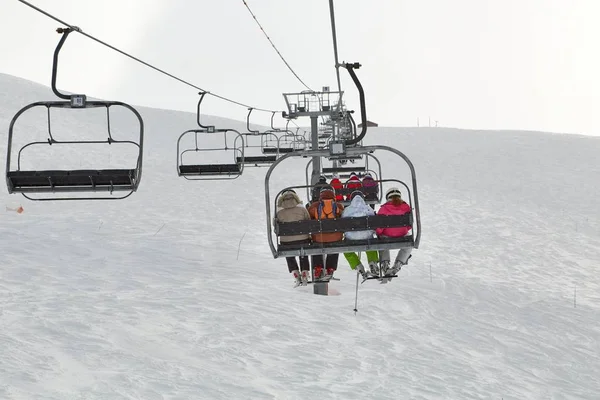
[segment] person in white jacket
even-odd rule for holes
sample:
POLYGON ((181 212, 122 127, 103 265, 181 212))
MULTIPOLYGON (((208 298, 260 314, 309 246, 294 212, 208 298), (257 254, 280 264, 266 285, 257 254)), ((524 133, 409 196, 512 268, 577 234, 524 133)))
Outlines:
MULTIPOLYGON (((375 211, 370 206, 365 203, 364 195, 360 190, 355 190, 350 194, 351 204, 345 208, 342 214, 342 218, 355 217, 361 217, 375 215, 375 211)), ((348 252, 344 254, 350 266, 350 268, 354 270, 358 269, 359 272, 365 279, 369 276, 361 262, 360 257, 356 252, 348 252)), ((364 231, 353 231, 345 232, 345 240, 349 241, 356 240, 364 240, 374 238, 375 230, 366 230, 364 231)), ((368 264, 371 270, 377 271, 378 259, 378 251, 373 250, 366 251, 368 264)))

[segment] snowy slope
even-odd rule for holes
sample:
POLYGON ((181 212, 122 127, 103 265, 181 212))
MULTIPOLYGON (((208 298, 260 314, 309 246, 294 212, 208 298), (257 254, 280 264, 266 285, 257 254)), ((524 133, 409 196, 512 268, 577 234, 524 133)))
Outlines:
MULTIPOLYGON (((330 285, 339 296, 314 296, 307 287, 294 289, 284 261, 272 258, 265 238, 264 169, 247 168, 242 177, 232 181, 190 182, 176 176, 175 142, 180 133, 195 126, 195 114, 140 108, 147 129, 144 173, 139 191, 124 201, 36 203, 2 191, 1 198, 7 208, 24 207, 22 215, 8 210, 0 214, 0 250, 3 256, 0 285, 0 399, 218 399, 597 399, 600 392, 600 175, 599 138, 531 132, 484 132, 437 128, 381 128, 369 130, 366 142, 396 146, 410 157, 417 170, 424 236, 408 267, 389 286, 368 282, 358 288, 358 314, 354 314, 355 277, 342 258, 337 276, 342 280, 330 285)), ((0 153, 6 154, 6 131, 13 114, 30 101, 54 98, 48 88, 0 74, 0 153)), ((304 182, 304 163, 275 177, 280 185, 304 182)), ((244 129, 245 123, 206 118, 211 122, 244 129)), ((34 116, 28 124, 43 137, 45 127, 34 116)), ((89 130, 103 130, 92 120, 74 121, 89 130)))

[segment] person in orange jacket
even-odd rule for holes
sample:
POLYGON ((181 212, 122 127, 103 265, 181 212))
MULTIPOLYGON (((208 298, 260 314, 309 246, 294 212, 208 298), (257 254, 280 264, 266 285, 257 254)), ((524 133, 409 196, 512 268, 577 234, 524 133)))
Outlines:
MULTIPOLYGON (((343 205, 337 202, 334 189, 331 186, 321 189, 320 196, 320 200, 311 204, 308 209, 311 219, 319 220, 340 218, 344 209, 343 205)), ((323 278, 330 278, 337 268, 339 253, 331 253, 326 255, 325 261, 322 255, 313 255, 311 261, 313 268, 314 279, 317 280, 323 278), (323 277, 324 267, 326 273, 323 277)), ((343 232, 324 232, 322 233, 316 233, 312 234, 312 241, 319 243, 327 243, 339 241, 343 239, 343 232)))

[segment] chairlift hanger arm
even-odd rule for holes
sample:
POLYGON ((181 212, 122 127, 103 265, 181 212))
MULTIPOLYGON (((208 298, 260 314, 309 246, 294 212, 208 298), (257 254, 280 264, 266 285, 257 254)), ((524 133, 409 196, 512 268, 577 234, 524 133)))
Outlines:
MULTIPOLYGON (((274 122, 273 124, 275 113, 276 115, 276 111, 274 111, 272 112, 271 121, 271 129, 275 132, 279 132, 282 130, 274 127, 274 122)), ((289 119, 288 122, 289 124, 289 119)))
POLYGON ((362 129, 359 135, 353 139, 346 140, 345 144, 348 146, 354 145, 360 142, 366 136, 367 128, 366 105, 364 91, 362 86, 354 70, 360 68, 361 65, 357 62, 355 63, 345 63, 341 65, 347 69, 359 92, 360 103, 361 111, 362 129))
MULTIPOLYGON (((355 136, 357 129, 356 123, 352 115, 353 111, 351 112, 347 112, 346 115, 349 121, 351 122, 352 136, 355 136)), ((365 125, 364 122, 363 125, 365 125)))
POLYGON ((63 35, 62 36, 54 51, 53 60, 52 74, 51 87, 54 94, 58 97, 62 99, 68 100, 72 97, 62 93, 57 89, 56 85, 58 64, 59 55, 60 51, 68 36, 73 30, 78 30, 78 28, 74 27, 73 28, 69 27, 70 28, 57 28, 56 32, 63 35))
POLYGON ((200 98, 197 105, 197 123, 200 127, 209 131, 212 129, 213 130, 216 128, 213 126, 209 126, 203 125, 200 121, 200 115, 201 115, 200 111, 200 107, 203 100, 207 92, 205 91, 201 91, 203 92, 199 92, 200 98))
POLYGON ((250 125, 249 120, 250 120, 250 116, 254 108, 250 107, 248 109, 249 111, 247 115, 247 129, 250 134, 260 134, 260 131, 258 130, 254 131, 250 129, 250 125))

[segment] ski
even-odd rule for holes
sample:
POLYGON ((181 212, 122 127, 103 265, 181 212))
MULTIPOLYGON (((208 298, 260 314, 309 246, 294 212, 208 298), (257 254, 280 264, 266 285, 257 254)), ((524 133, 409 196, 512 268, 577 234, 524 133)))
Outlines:
POLYGON ((367 278, 363 278, 362 284, 368 280, 379 280, 381 284, 382 283, 387 283, 392 279, 398 277, 398 275, 389 275, 385 276, 368 276, 367 278))

